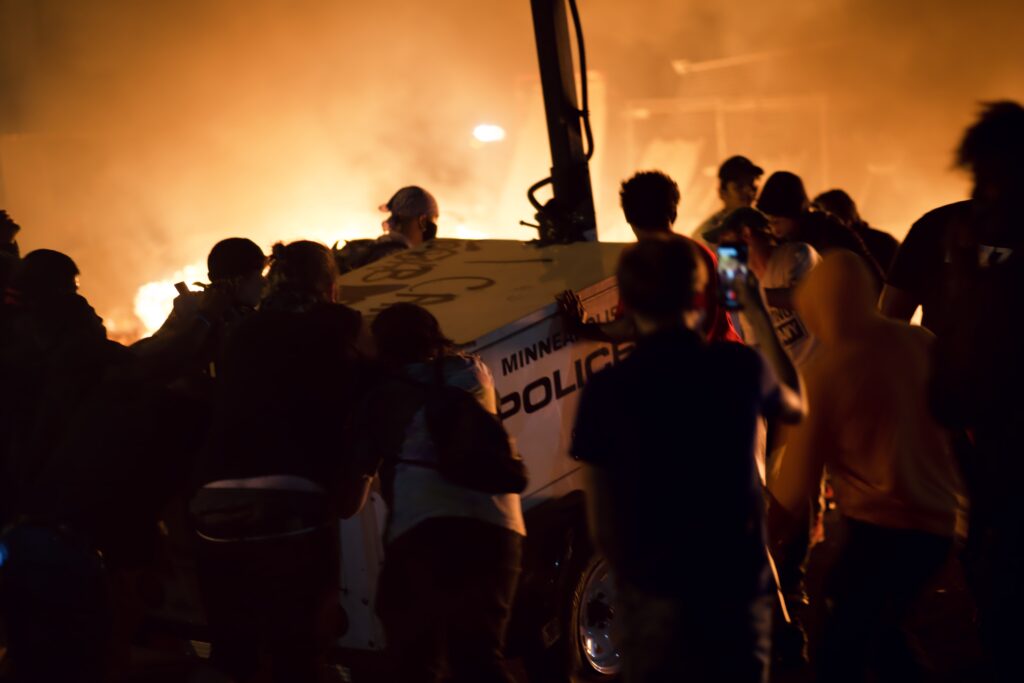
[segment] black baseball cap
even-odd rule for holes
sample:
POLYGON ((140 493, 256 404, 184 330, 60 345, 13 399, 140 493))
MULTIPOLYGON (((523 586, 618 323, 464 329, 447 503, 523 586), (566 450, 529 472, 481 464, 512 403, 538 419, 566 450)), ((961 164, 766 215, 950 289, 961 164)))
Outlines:
POLYGON ((723 185, 728 182, 733 181, 738 181, 746 179, 756 179, 764 174, 764 170, 752 162, 745 156, 736 155, 729 158, 724 161, 719 168, 718 175, 720 181, 723 185))

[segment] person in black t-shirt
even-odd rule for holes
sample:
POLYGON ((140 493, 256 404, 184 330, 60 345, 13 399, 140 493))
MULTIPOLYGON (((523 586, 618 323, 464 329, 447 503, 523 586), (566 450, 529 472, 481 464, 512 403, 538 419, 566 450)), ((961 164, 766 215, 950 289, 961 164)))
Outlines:
POLYGON ((763 527, 764 500, 754 461, 756 421, 763 415, 798 421, 804 410, 798 375, 771 331, 771 323, 752 282, 740 295, 766 344, 763 350, 783 381, 779 381, 757 352, 738 344, 704 341, 696 332, 695 296, 707 276, 692 246, 678 235, 641 241, 623 252, 617 274, 622 299, 641 337, 628 359, 597 374, 583 392, 575 426, 571 455, 586 463, 592 487, 588 497, 592 535, 611 565, 617 580, 625 681, 687 680, 766 681, 771 609, 768 568, 763 527))
POLYGON ((1021 588, 1021 573, 1024 566, 1024 516, 1020 503, 1020 483, 1024 475, 1024 460, 1020 456, 1024 433, 1024 358, 1019 347, 1024 336, 1024 232, 1020 208, 1024 202, 1024 107, 1015 102, 987 103, 978 122, 968 129, 958 149, 957 165, 971 172, 973 181, 972 199, 961 215, 947 223, 946 259, 939 261, 933 251, 930 267, 941 262, 946 286, 942 301, 943 326, 937 335, 932 366, 932 406, 938 418, 949 427, 971 430, 975 448, 965 473, 971 496, 968 540, 965 565, 978 604, 983 636, 993 658, 996 681, 1020 679, 1020 643, 1024 637, 1024 592, 1021 588))
POLYGON ((922 325, 938 336, 943 336, 951 321, 950 280, 952 273, 951 239, 956 226, 967 226, 973 211, 973 201, 965 200, 931 210, 914 223, 897 252, 889 271, 880 301, 881 312, 889 317, 909 322, 920 305, 922 309, 922 325))

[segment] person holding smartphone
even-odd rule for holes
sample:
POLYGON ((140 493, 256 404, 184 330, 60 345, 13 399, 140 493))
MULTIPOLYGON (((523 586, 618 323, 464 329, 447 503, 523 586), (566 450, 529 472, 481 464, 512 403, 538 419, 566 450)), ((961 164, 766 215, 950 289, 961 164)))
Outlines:
POLYGON ((131 348, 135 354, 154 363, 175 380, 183 382, 188 393, 204 400, 212 399, 212 381, 216 379, 218 361, 227 329, 254 312, 260 303, 266 280, 263 274, 267 260, 261 248, 249 239, 236 237, 222 240, 213 247, 207 258, 210 283, 201 291, 190 291, 184 282, 174 285, 178 291, 172 311, 165 322, 154 334, 135 343, 131 348))
MULTIPOLYGON (((809 244, 802 242, 778 243, 771 231, 767 218, 756 209, 746 207, 735 210, 726 217, 719 227, 707 234, 719 246, 719 260, 723 259, 723 248, 732 256, 738 244, 747 254, 747 267, 758 279, 764 301, 771 318, 775 335, 791 357, 798 369, 804 367, 814 355, 817 343, 793 307, 792 290, 820 260, 818 252, 809 244)), ((744 330, 744 338, 749 345, 759 346, 759 341, 747 315, 741 312, 740 320, 744 330)), ((736 301, 728 288, 723 288, 725 305, 736 301)))
MULTIPOLYGON (((709 238, 718 243, 719 262, 740 264, 756 276, 760 286, 760 298, 769 314, 771 322, 770 332, 756 329, 749 311, 739 304, 737 289, 744 284, 744 278, 730 279, 722 277, 723 302, 726 307, 737 311, 747 344, 763 349, 766 341, 780 344, 798 369, 803 371, 818 353, 818 342, 795 309, 793 302, 793 290, 821 260, 813 246, 803 242, 778 242, 772 232, 767 218, 758 209, 740 208, 729 214, 718 227, 709 233, 709 238)), ((806 568, 815 539, 822 537, 824 500, 818 492, 807 499, 808 523, 801 533, 787 539, 785 547, 774 547, 780 558, 778 569, 781 589, 788 605, 794 608, 810 603, 804 587, 806 568)), ((776 619, 774 659, 779 666, 800 666, 807 662, 806 641, 799 610, 795 609, 789 624, 776 619)), ((765 482, 770 486, 783 462, 788 432, 784 425, 770 424, 768 430, 765 463, 765 482)))

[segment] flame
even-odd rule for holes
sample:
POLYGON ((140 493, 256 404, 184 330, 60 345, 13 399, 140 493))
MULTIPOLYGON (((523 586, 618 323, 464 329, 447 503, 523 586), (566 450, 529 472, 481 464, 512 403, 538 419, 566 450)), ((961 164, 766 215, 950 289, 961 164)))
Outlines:
MULTIPOLYGON (((207 278, 205 255, 197 255, 196 260, 165 278, 143 284, 136 292, 134 300, 134 312, 140 326, 118 325, 118 337, 130 341, 151 335, 163 324, 173 307, 173 302, 177 295, 174 285, 178 282, 184 282, 194 290, 194 282, 205 282, 207 278)), ((285 242, 301 239, 311 239, 329 245, 338 241, 343 244, 346 239, 375 238, 379 233, 369 233, 359 227, 379 218, 379 214, 368 214, 353 216, 348 222, 348 228, 340 230, 309 230, 280 239, 285 242)), ((445 227, 441 236, 455 239, 474 240, 500 237, 524 239, 523 229, 517 226, 503 230, 488 229, 471 221, 461 221, 445 227)), ((261 245, 268 254, 269 245, 261 245)))
POLYGON ((206 280, 206 270, 205 263, 201 261, 186 266, 173 274, 167 279, 150 282, 141 286, 137 292, 134 301, 134 311, 142 326, 142 336, 148 336, 152 334, 163 324, 173 307, 173 302, 177 295, 174 285, 179 282, 184 282, 191 286, 194 282, 206 280))

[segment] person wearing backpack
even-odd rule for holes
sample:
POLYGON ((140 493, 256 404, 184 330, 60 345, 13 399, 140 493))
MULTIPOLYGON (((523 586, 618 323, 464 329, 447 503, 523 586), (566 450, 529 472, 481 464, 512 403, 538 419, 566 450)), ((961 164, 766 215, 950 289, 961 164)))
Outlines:
POLYGON ((397 668, 396 680, 412 683, 448 680, 481 683, 513 681, 504 662, 505 635, 521 568, 522 544, 525 532, 519 494, 526 486, 525 472, 496 416, 496 396, 491 374, 478 357, 456 353, 432 314, 419 306, 402 303, 383 310, 371 324, 379 358, 390 375, 367 398, 353 426, 354 465, 367 484, 376 476, 389 511, 384 533, 385 560, 379 582, 376 609, 382 621, 390 654, 397 668))

